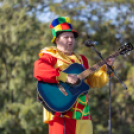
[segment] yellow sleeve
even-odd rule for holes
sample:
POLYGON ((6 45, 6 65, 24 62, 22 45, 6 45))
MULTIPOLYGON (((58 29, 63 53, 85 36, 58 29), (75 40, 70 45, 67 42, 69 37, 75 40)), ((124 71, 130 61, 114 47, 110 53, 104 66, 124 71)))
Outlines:
POLYGON ((66 82, 68 74, 61 71, 59 72, 60 74, 57 78, 58 81, 66 82))
POLYGON ((89 76, 88 76, 87 80, 88 78, 88 83, 90 87, 95 88, 99 88, 103 86, 108 83, 108 78, 106 65, 103 65, 99 70, 93 73, 89 76))

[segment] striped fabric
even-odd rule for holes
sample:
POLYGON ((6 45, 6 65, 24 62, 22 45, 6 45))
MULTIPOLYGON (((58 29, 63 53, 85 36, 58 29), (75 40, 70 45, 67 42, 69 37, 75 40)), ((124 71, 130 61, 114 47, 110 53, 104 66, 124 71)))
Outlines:
POLYGON ((82 120, 87 119, 93 120, 92 119, 89 112, 88 97, 88 95, 80 95, 74 105, 68 112, 64 113, 63 117, 66 117, 70 119, 84 119, 82 120))

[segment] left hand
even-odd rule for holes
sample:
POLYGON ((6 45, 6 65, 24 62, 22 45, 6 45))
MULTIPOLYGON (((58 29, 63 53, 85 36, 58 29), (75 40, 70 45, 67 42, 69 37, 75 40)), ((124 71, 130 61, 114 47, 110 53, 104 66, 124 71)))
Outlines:
POLYGON ((108 65, 113 66, 115 59, 116 58, 109 58, 107 62, 108 65))

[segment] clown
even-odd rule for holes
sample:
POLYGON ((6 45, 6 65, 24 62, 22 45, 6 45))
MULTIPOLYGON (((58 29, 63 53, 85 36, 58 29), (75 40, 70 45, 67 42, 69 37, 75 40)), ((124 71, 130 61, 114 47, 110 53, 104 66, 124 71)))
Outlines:
MULTIPOLYGON (((49 83, 57 83, 60 81, 68 83, 74 84, 78 81, 78 77, 74 75, 63 72, 62 71, 67 68, 70 64, 76 63, 81 64, 88 70, 89 66, 87 58, 83 55, 77 54, 73 52, 73 49, 75 45, 75 40, 78 36, 78 32, 75 31, 72 27, 70 19, 67 17, 58 17, 57 19, 53 20, 50 26, 50 27, 52 31, 53 38, 51 42, 55 44, 56 44, 56 46, 52 46, 46 47, 41 50, 39 54, 39 58, 34 64, 34 77, 39 81, 41 81, 49 83)), ((88 98, 88 94, 81 94, 77 99, 75 103, 69 110, 64 113, 63 112, 63 116, 59 115, 53 115, 44 108, 44 123, 48 123, 49 125, 49 134, 93 134, 92 119, 89 110, 88 98)), ((107 83, 108 83, 107 66, 103 65, 100 69, 89 76, 88 77, 85 81, 91 88, 97 87, 99 88, 103 86, 107 83)), ((114 58, 110 58, 107 63, 112 66, 115 60, 114 58)), ((60 100, 63 101, 65 100, 60 100)))

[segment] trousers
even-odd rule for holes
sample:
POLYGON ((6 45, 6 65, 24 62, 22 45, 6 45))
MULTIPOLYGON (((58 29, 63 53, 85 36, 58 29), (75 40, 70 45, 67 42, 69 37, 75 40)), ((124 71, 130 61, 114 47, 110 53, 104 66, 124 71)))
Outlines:
POLYGON ((49 121, 49 134, 93 134, 93 130, 92 121, 90 120, 78 120, 66 118, 63 119, 62 117, 55 116, 53 120, 49 121))

